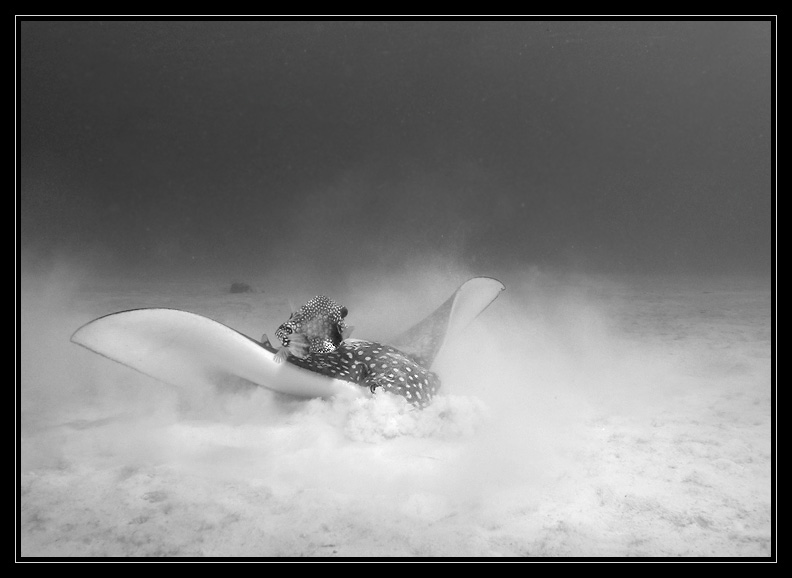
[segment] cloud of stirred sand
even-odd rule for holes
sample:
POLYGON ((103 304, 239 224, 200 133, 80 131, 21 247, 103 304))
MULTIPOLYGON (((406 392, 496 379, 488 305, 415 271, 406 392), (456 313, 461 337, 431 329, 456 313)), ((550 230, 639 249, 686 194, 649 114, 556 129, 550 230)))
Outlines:
MULTIPOLYGON (((23 467, 52 467, 62 464, 120 467, 152 462, 170 464, 203 475, 325 489, 351 495, 374 489, 387 499, 399 500, 411 492, 438 492, 450 500, 477 500, 491 492, 544 482, 575 466, 575 454, 585 443, 586 424, 605 406, 615 411, 639 411, 652 399, 652 380, 668 369, 619 335, 611 314, 620 307, 619 287, 603 279, 549 275, 538 270, 507 271, 500 278, 508 288, 444 353, 436 365, 444 380, 443 397, 426 412, 414 412, 398 400, 290 401, 262 389, 234 394, 211 394, 198 400, 73 345, 68 338, 77 327, 103 311, 92 311, 89 292, 101 273, 71 263, 24 273, 21 285, 21 386, 23 467)), ((468 270, 450 271, 429 259, 411 262, 403 271, 352 270, 345 281, 348 291, 332 296, 347 305, 358 337, 384 339, 410 326, 444 301, 458 284, 476 273, 468 270)), ((148 288, 149 293, 177 291, 178 283, 148 288)), ((122 309, 131 306, 120 293, 110 301, 122 309)), ((306 297, 319 292, 300 286, 306 297)), ((95 293, 107 303, 107 292, 95 293)))

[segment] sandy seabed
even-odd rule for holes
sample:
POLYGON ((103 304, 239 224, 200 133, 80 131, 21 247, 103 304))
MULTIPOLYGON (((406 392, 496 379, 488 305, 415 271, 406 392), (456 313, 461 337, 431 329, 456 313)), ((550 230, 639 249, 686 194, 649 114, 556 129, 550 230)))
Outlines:
MULTIPOLYGON (((590 277, 527 272, 502 279, 508 288, 438 360, 444 390, 431 407, 420 412, 387 395, 351 400, 292 400, 263 389, 199 396, 162 384, 68 342, 73 330, 105 313, 139 307, 174 307, 206 315, 254 337, 270 333, 286 318, 295 295, 249 278, 253 293, 229 293, 231 279, 216 281, 63 282, 61 273, 23 277, 21 299, 20 549, 23 557, 762 557, 771 556, 771 407, 771 295, 769 279, 746 277, 590 277)), ((384 279, 333 298, 348 306, 357 337, 382 339, 418 320, 451 293, 461 278, 395 286, 384 279)))

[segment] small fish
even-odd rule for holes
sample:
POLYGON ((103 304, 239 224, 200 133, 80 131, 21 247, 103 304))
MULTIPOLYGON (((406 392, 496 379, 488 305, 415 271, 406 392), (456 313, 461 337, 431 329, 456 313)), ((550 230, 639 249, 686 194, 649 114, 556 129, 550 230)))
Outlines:
POLYGON ((347 308, 342 306, 325 296, 319 295, 310 300, 297 311, 291 314, 290 319, 280 325, 275 334, 282 344, 275 357, 276 361, 281 362, 287 359, 290 354, 301 359, 313 354, 328 353, 334 351, 342 341, 351 335, 352 327, 348 327, 344 320, 348 313, 347 308))

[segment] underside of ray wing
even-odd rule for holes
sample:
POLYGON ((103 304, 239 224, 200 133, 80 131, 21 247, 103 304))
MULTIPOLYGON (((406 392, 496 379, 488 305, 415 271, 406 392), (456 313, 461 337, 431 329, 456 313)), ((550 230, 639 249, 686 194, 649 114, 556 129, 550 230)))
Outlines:
POLYGON ((457 336, 482 312, 493 302, 505 287, 500 281, 487 277, 477 277, 467 281, 447 300, 431 314, 387 343, 404 352, 424 367, 430 368, 445 345, 457 336))

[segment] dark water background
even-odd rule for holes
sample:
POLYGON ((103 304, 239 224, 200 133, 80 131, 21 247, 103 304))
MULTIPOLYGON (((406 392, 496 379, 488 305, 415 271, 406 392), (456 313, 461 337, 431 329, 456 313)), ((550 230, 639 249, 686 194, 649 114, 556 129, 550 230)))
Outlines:
POLYGON ((497 276, 506 268, 547 267, 609 273, 770 273, 771 255, 771 25, 769 21, 625 22, 112 22, 22 21, 19 28, 21 148, 21 244, 24 268, 51 262, 82 262, 108 273, 173 276, 218 272, 236 277, 281 271, 342 280, 352 270, 397 272, 423 260, 497 276))

